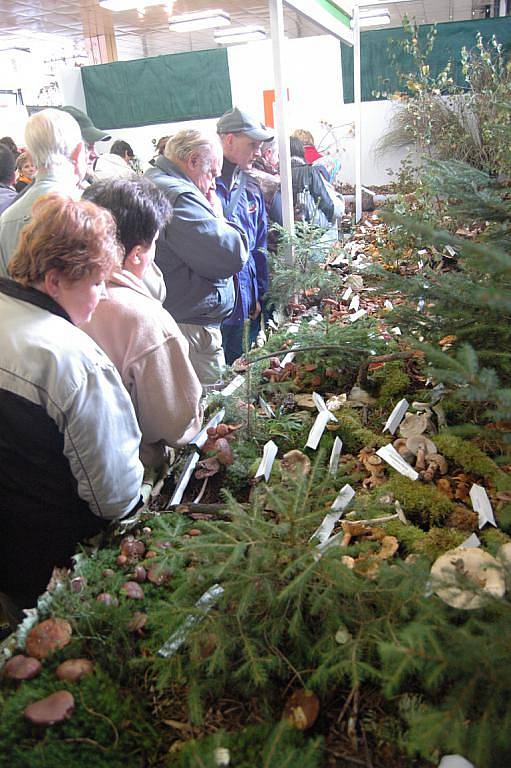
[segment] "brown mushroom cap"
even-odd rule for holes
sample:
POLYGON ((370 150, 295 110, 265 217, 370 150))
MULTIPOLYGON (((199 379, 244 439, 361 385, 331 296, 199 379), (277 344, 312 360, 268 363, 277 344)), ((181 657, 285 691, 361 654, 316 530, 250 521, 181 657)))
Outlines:
POLYGON ((393 446, 397 452, 401 455, 403 459, 409 463, 413 462, 415 455, 406 445, 407 441, 406 438, 401 437, 393 441, 393 446))
POLYGON ((29 632, 27 636, 25 646, 29 655, 39 659, 44 659, 53 652, 64 647, 70 642, 72 633, 71 625, 66 620, 51 618, 40 623, 33 627, 29 632))
POLYGON ((420 414, 406 413, 399 427, 399 432, 400 436, 407 438, 414 436, 422 435, 427 430, 430 425, 430 421, 428 415, 424 413, 420 414))
POLYGON ((309 474, 311 470, 311 463, 309 458, 302 451, 295 449, 285 453, 281 461, 281 468, 294 477, 305 476, 309 474))
POLYGON ((303 689, 297 689, 289 698, 284 705, 283 718, 289 721, 289 723, 299 730, 305 730, 313 726, 318 716, 320 709, 320 702, 316 695, 311 691, 303 689))
POLYGON ((428 465, 433 463, 437 465, 438 471, 441 475, 445 475, 448 470, 448 465, 447 461, 443 455, 438 453, 427 453, 426 457, 426 461, 428 465))
POLYGON ((40 661, 34 658, 26 656, 22 654, 18 654, 9 659, 5 664, 3 670, 4 675, 11 679, 19 681, 32 679, 39 674, 42 668, 40 661))
POLYGON ((69 718, 74 710, 75 704, 73 695, 66 690, 61 690, 41 700, 35 702, 27 706, 24 712, 25 717, 31 722, 38 725, 52 725, 69 718))
POLYGON ((137 582, 133 581, 128 581, 121 586, 121 589, 128 598, 135 599, 144 599, 144 594, 143 590, 137 582))
POLYGON ((69 659, 61 663, 56 670, 56 674, 59 679, 75 683, 93 671, 93 663, 87 659, 81 658, 79 659, 69 659))
POLYGON ((143 634, 142 630, 145 626, 147 622, 147 614, 136 611, 133 615, 127 625, 128 630, 135 633, 139 634, 143 634))
POLYGON ((425 454, 436 454, 437 450, 436 446, 430 439, 423 435, 414 435, 406 438, 406 448, 416 456, 420 448, 423 449, 425 454))
POLYGON ((230 465, 234 462, 234 458, 233 454, 232 449, 228 441, 225 437, 221 437, 216 440, 215 444, 215 448, 216 452, 215 457, 221 464, 226 465, 230 465))

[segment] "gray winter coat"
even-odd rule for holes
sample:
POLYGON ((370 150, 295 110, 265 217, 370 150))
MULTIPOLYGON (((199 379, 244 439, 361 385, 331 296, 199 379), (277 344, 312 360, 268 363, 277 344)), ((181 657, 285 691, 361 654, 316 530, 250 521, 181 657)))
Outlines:
POLYGON ((174 164, 161 155, 156 161, 156 165, 144 174, 165 193, 173 207, 173 216, 157 241, 156 261, 162 272, 166 283, 167 294, 164 305, 178 323, 190 323, 200 325, 218 325, 232 312, 235 296, 232 276, 240 271, 248 258, 244 237, 236 226, 217 216, 206 198, 192 181, 174 164))

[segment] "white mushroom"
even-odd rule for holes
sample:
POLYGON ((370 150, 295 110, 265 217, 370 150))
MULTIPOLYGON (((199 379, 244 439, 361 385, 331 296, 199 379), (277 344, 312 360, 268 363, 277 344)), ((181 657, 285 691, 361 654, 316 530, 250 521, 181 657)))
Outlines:
POLYGON ((440 556, 431 567, 431 582, 433 591, 446 603, 452 607, 467 610, 475 609, 484 605, 490 597, 501 598, 505 592, 505 581, 503 569, 499 562, 488 553, 477 548, 459 548, 449 551, 440 556))

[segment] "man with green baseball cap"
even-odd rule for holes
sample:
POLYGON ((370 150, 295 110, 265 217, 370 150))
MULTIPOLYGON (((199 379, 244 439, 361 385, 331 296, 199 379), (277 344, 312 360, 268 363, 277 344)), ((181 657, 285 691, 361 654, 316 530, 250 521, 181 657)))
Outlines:
POLYGON ((106 133, 95 127, 92 121, 88 115, 74 106, 64 106, 59 108, 71 115, 79 125, 82 137, 87 146, 88 158, 87 162, 88 170, 88 176, 91 178, 85 177, 88 182, 93 181, 93 166, 98 156, 94 145, 96 141, 105 141, 111 139, 111 135, 106 133))

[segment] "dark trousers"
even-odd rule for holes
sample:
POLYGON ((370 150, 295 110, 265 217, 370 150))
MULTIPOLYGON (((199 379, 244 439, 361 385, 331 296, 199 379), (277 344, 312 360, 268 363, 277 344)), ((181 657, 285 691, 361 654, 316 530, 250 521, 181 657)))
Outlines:
POLYGON ((245 329, 245 322, 249 322, 249 349, 255 341, 260 330, 261 316, 259 315, 255 320, 236 323, 223 323, 221 327, 222 337, 222 344, 227 365, 232 365, 235 360, 242 356, 244 350, 243 349, 245 329))

